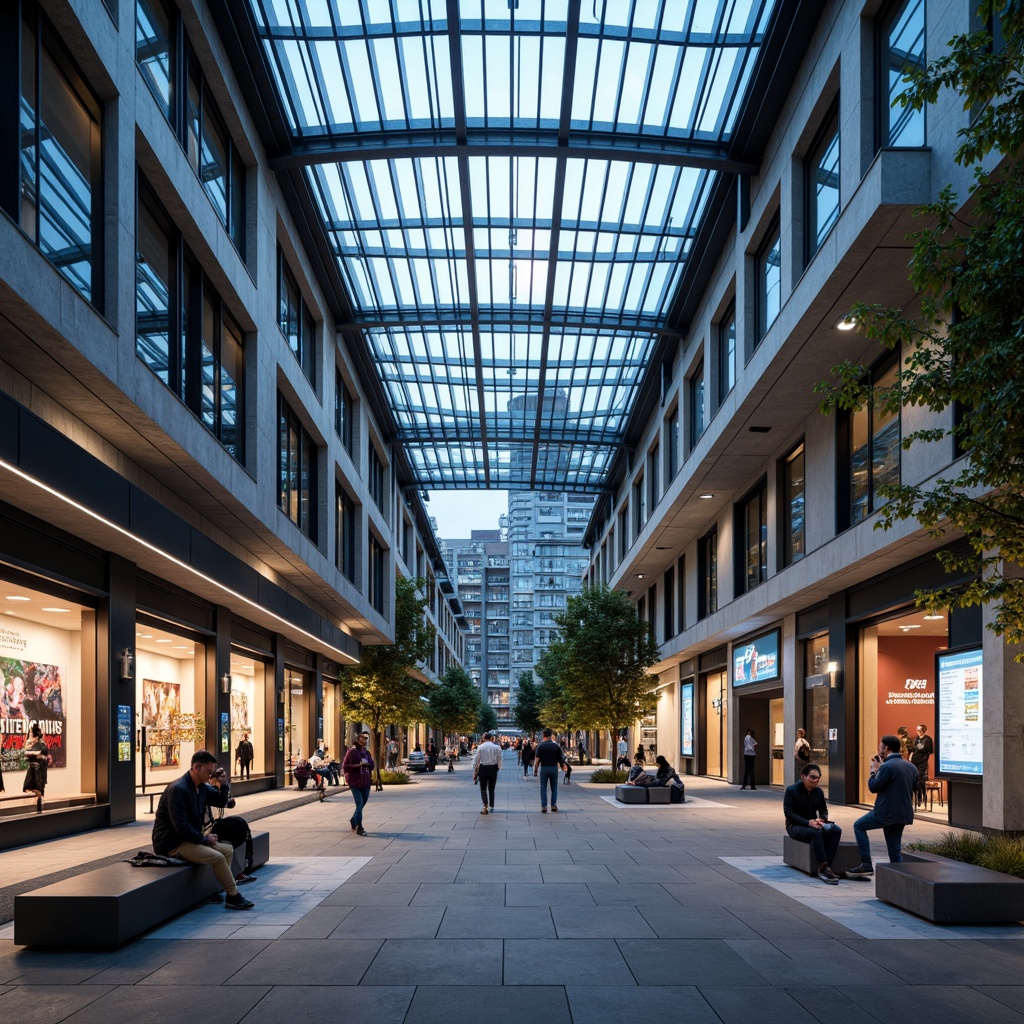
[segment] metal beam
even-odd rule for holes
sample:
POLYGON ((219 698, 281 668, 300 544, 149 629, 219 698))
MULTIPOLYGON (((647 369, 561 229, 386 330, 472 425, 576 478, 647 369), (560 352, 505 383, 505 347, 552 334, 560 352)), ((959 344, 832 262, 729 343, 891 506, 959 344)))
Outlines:
POLYGON ((467 128, 463 134, 456 129, 384 132, 367 132, 322 138, 294 139, 289 146, 267 160, 272 170, 282 170, 305 166, 353 161, 454 157, 522 157, 622 161, 708 169, 734 173, 757 174, 760 165, 730 155, 730 145, 710 141, 629 136, 606 132, 566 133, 563 140, 561 128, 534 130, 509 129, 502 131, 467 128))

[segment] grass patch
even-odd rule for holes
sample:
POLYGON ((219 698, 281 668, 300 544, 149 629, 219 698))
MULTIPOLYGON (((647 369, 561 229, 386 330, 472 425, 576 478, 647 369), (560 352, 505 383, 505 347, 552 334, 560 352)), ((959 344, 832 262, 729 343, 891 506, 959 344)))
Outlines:
POLYGON ((598 768, 593 771, 589 780, 592 783, 625 783, 629 775, 627 771, 619 771, 609 768, 598 768))
POLYGON ((948 832, 941 835, 934 843, 913 843, 909 848, 930 852, 962 862, 972 864, 1024 879, 1024 839, 1014 836, 948 832))

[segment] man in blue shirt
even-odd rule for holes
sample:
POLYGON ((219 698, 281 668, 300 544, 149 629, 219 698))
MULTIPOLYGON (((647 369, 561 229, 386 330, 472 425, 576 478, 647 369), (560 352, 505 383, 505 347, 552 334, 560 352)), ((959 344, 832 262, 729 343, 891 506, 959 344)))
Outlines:
POLYGON ((902 862, 901 843, 904 827, 914 820, 913 799, 918 780, 918 771, 912 764, 902 758, 899 736, 887 735, 881 738, 878 753, 872 758, 868 788, 876 797, 873 809, 855 821, 853 828, 861 859, 860 866, 846 871, 849 876, 865 876, 873 874, 869 839, 867 834, 869 830, 881 828, 884 835, 890 862, 902 862))

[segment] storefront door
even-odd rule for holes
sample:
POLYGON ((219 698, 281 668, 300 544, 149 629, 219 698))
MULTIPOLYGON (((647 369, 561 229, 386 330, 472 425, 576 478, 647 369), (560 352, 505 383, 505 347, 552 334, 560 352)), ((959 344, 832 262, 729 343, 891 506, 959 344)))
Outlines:
POLYGON ((728 676, 725 671, 707 674, 705 684, 705 716, 706 726, 705 749, 705 771, 706 775, 724 778, 727 774, 728 724, 728 704, 727 700, 728 676))

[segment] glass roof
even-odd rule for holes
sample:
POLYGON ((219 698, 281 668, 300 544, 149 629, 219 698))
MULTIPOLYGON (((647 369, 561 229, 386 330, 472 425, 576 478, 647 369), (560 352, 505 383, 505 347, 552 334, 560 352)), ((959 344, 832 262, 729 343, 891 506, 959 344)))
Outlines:
POLYGON ((776 0, 257 0, 248 1, 292 139, 291 166, 302 165, 355 315, 344 331, 362 336, 375 362, 417 482, 425 486, 599 490, 674 301, 716 177, 730 169, 728 144, 776 0))

